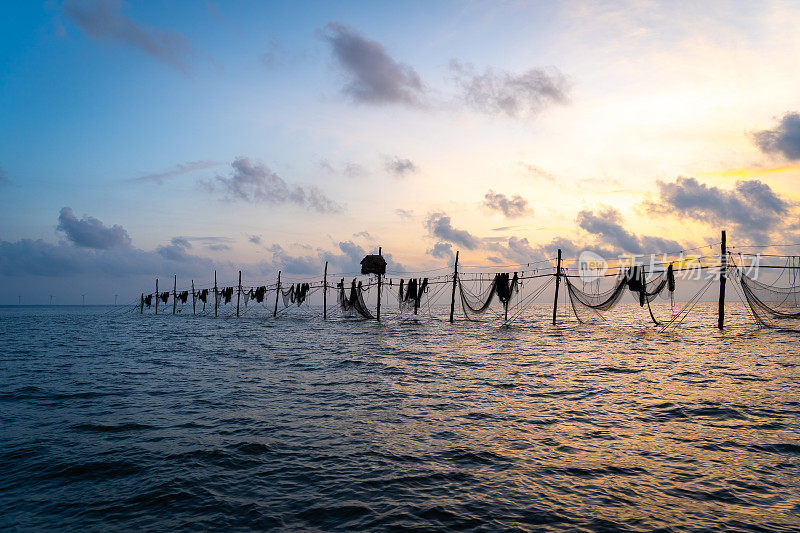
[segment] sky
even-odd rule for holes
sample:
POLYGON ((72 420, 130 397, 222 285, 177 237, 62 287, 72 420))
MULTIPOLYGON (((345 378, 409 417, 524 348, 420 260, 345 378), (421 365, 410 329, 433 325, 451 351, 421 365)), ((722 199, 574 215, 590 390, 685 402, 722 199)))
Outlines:
POLYGON ((608 257, 713 248, 723 228, 733 249, 800 242, 800 74, 794 58, 800 57, 800 4, 788 2, 333 2, 48 0, 4 2, 0 14, 0 304, 59 302, 111 303, 149 290, 154 277, 211 280, 214 268, 228 281, 241 269, 246 280, 271 282, 279 269, 287 279, 319 278, 326 260, 333 274, 356 272, 360 258, 381 246, 395 274, 449 268, 458 249, 462 263, 493 271, 550 259, 560 247, 568 261, 587 249, 608 257))

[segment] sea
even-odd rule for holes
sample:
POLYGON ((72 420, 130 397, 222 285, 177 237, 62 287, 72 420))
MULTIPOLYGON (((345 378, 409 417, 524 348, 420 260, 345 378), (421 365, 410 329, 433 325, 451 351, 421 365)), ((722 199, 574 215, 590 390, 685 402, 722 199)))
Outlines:
POLYGON ((800 333, 758 328, 741 304, 729 304, 726 331, 716 329, 716 304, 698 303, 681 323, 668 328, 655 326, 635 303, 625 303, 599 323, 577 323, 565 310, 554 327, 548 305, 536 304, 507 324, 495 315, 473 322, 458 314, 451 325, 446 308, 421 310, 416 317, 385 314, 382 321, 320 315, 319 309, 285 308, 273 319, 270 312, 195 316, 190 306, 175 314, 131 307, 0 307, 0 529, 12 531, 218 530, 343 531, 800 531, 800 333))

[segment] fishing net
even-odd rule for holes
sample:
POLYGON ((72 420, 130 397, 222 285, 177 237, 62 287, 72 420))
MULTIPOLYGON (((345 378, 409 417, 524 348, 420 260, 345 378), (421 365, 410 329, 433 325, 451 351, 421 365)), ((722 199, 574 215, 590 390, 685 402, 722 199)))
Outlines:
POLYGON ((603 291, 599 291, 599 283, 578 281, 572 276, 564 276, 573 312, 579 322, 591 322, 604 319, 604 313, 614 308, 619 302, 626 291, 630 291, 635 297, 641 307, 647 306, 651 318, 654 322, 658 323, 650 307, 650 303, 666 291, 670 299, 674 302, 675 279, 672 265, 664 272, 659 273, 647 279, 643 268, 635 265, 624 271, 620 271, 621 275, 615 278, 614 285, 603 291))
POLYGON ((203 314, 206 312, 206 306, 208 302, 209 298, 209 289, 203 289, 195 292, 195 306, 197 312, 203 314))
POLYGON ((739 277, 740 283, 747 302, 757 322, 765 327, 800 330, 800 288, 796 285, 788 287, 780 287, 763 283, 752 278, 740 271, 739 277))
POLYGON ((234 291, 234 287, 231 286, 217 289, 211 296, 214 301, 215 305, 210 305, 206 310, 207 312, 226 317, 234 316, 236 313, 236 304, 233 300, 234 291))
POLYGON ((370 319, 374 318, 364 302, 363 295, 363 286, 361 281, 357 281, 354 277, 352 281, 348 296, 343 278, 337 285, 338 293, 337 300, 343 316, 350 317, 360 316, 364 318, 370 319))
POLYGON ((487 289, 477 292, 470 291, 460 279, 458 283, 463 312, 468 320, 478 320, 480 316, 489 311, 493 300, 496 296, 501 303, 503 310, 503 317, 507 319, 509 303, 513 295, 519 291, 519 279, 518 275, 515 271, 512 278, 508 273, 500 273, 496 274, 487 289))
POLYGON ((399 285, 398 294, 399 309, 401 314, 410 314, 412 311, 415 316, 419 309, 423 295, 427 292, 428 286, 428 278, 419 279, 411 278, 406 284, 402 278, 399 285))
POLYGON ((285 291, 281 288, 281 296, 285 307, 289 307, 290 305, 295 304, 298 306, 302 305, 307 299, 310 293, 310 285, 307 283, 299 283, 295 284, 292 284, 289 289, 285 291))

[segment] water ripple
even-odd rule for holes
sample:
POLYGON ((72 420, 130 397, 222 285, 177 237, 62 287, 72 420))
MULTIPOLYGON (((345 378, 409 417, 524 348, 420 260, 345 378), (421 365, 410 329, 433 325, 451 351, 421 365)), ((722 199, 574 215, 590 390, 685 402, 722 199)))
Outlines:
MULTIPOLYGON (((681 329, 664 335, 641 325, 618 327, 641 309, 622 306, 617 321, 600 327, 569 324, 550 327, 548 307, 532 308, 532 315, 510 327, 433 319, 410 323, 320 320, 286 316, 274 322, 255 318, 236 320, 145 315, 103 316, 99 309, 0 309, 0 529, 134 530, 147 529, 346 531, 354 530, 665 531, 797 531, 800 527, 800 354, 796 334, 748 329, 715 332, 713 306, 700 306, 681 329)), ((732 322, 745 311, 732 306, 732 322)))

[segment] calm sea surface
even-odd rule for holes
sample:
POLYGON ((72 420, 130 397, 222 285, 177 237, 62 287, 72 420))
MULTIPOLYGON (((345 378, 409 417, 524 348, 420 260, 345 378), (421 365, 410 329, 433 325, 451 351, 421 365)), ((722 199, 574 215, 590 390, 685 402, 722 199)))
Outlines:
POLYGON ((703 303, 678 329, 664 333, 648 325, 638 306, 624 306, 601 325, 547 324, 547 306, 532 308, 528 317, 504 329, 495 322, 446 322, 446 312, 416 322, 328 320, 289 310, 273 321, 252 313, 240 319, 124 313, 106 308, 0 308, 0 528, 15 530, 201 529, 224 530, 386 530, 421 529, 593 531, 632 530, 799 531, 800 517, 800 334, 755 329, 740 307, 731 306, 730 331, 717 332, 713 306, 703 303))

